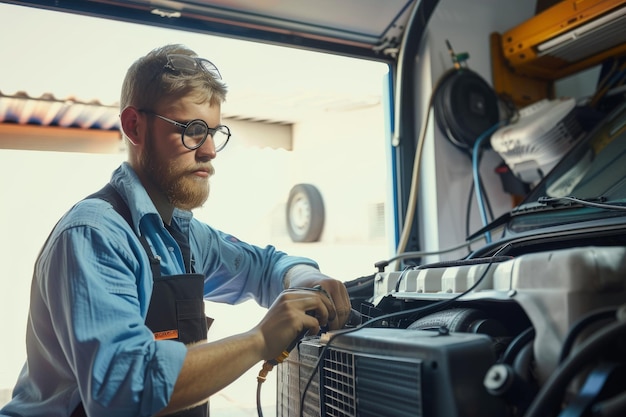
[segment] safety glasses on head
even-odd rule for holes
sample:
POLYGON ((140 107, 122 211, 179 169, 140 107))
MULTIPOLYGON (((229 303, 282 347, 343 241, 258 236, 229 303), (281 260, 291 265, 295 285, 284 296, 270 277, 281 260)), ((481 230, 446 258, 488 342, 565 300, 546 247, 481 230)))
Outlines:
POLYGON ((172 71, 178 71, 182 73, 193 74, 199 71, 205 71, 218 80, 222 79, 220 72, 212 62, 204 58, 197 57, 181 54, 167 54, 166 56, 168 61, 164 67, 172 71))

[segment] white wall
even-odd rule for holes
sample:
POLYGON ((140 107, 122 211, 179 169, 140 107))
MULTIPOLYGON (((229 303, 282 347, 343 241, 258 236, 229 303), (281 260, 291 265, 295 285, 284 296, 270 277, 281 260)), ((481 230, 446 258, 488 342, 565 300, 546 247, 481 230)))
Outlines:
MULTIPOLYGON (((511 28, 534 14, 535 1, 501 0, 482 1, 479 6, 475 2, 460 0, 442 0, 430 20, 427 37, 418 55, 417 77, 422 81, 415 86, 423 101, 416 107, 425 108, 429 95, 440 76, 453 66, 444 40, 449 40, 456 53, 467 52, 470 58, 467 62, 470 69, 478 73, 488 84, 492 85, 489 35, 493 32, 502 32, 511 28)), ((420 198, 422 240, 423 250, 434 250, 452 247, 465 242, 465 224, 467 200, 472 182, 471 160, 451 144, 440 131, 431 117, 423 158, 424 162, 421 173, 422 183, 420 198)), ((512 199, 504 193, 494 169, 502 160, 494 153, 489 151, 484 153, 480 167, 480 171, 495 217, 512 208, 512 199)), ((477 230, 482 226, 475 198, 472 207, 470 233, 477 230)), ((466 251, 458 251, 442 257, 446 259, 455 259, 464 255, 466 251)), ((422 111, 415 116, 422 121, 422 111)), ((433 262, 439 258, 430 258, 433 262)))

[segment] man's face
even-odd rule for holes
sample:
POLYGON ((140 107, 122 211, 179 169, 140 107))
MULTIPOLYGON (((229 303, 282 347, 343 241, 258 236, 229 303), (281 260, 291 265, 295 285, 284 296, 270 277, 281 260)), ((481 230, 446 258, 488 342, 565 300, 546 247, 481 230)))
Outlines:
MULTIPOLYGON (((209 136, 202 146, 194 150, 187 149, 182 143, 181 136, 183 129, 174 125, 155 116, 148 115, 145 147, 140 160, 141 168, 147 180, 151 182, 161 193, 165 195, 171 204, 181 209, 190 210, 201 206, 207 200, 209 193, 209 177, 215 173, 211 161, 216 155, 213 142, 209 136)), ((163 103, 154 111, 158 114, 179 122, 185 124, 194 119, 203 119, 211 128, 220 124, 220 106, 211 106, 207 103, 197 104, 190 98, 185 98, 181 100, 163 103)))

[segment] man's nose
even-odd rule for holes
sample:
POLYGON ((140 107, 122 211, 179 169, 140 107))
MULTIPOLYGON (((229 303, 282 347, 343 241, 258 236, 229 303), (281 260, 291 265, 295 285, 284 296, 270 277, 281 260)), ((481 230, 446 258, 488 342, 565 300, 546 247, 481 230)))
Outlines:
POLYGON ((210 134, 201 146, 196 149, 196 157, 200 159, 206 159, 211 160, 215 158, 217 154, 213 139, 210 134))

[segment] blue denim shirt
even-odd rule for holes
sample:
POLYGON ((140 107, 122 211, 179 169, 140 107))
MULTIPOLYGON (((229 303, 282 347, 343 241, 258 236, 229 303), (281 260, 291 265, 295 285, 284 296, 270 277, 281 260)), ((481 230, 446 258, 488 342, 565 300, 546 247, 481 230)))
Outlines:
MULTIPOLYGON (((111 183, 127 202, 131 212, 133 228, 104 201, 97 199, 84 200, 75 205, 56 225, 35 264, 26 337, 27 361, 19 377, 12 399, 0 412, 10 416, 69 416, 81 400, 91 417, 150 416, 162 409, 168 402, 186 354, 186 348, 182 343, 167 340, 155 341, 152 332, 144 325, 153 286, 152 275, 148 258, 136 234, 145 235, 155 255, 160 256, 162 275, 185 274, 181 251, 174 239, 165 228, 159 215, 131 167, 125 162, 113 174, 111 183)), ((194 255, 196 272, 205 275, 205 299, 235 304, 254 297, 261 306, 269 306, 283 288, 283 277, 287 270, 297 264, 317 265, 310 259, 288 256, 271 246, 262 248, 245 243, 194 219, 191 212, 175 210, 173 221, 190 239, 191 251, 194 255)))

